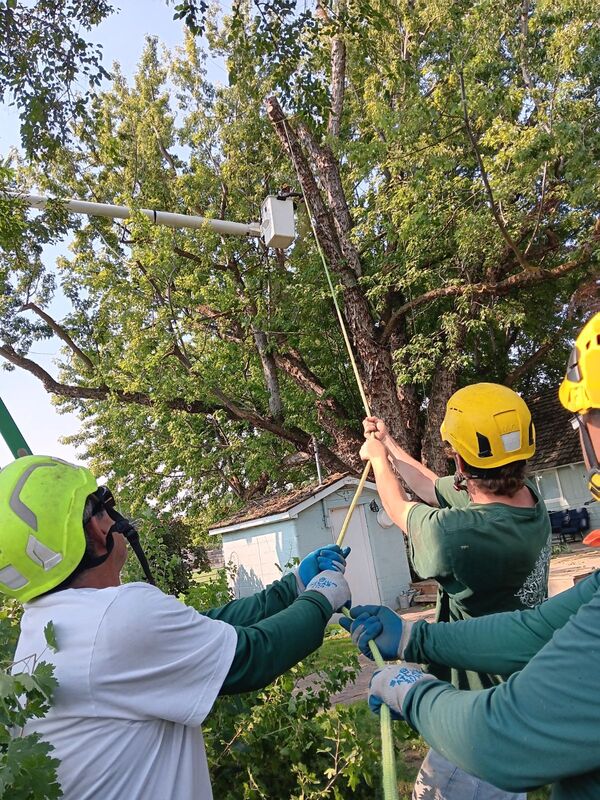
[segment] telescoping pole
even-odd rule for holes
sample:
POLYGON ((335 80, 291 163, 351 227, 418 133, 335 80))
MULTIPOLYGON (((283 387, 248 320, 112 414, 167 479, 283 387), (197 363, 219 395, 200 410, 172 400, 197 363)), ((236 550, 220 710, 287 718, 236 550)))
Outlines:
POLYGON ((15 458, 33 454, 1 398, 0 399, 0 432, 10 450, 15 458))

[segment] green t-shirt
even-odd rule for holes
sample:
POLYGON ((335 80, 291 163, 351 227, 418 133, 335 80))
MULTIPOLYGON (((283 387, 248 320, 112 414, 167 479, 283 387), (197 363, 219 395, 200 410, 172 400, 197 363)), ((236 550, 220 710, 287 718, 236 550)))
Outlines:
MULTIPOLYGON (((440 509, 419 503, 410 510, 408 518, 409 547, 414 568, 423 578, 435 578, 440 584, 435 621, 449 622, 536 606, 546 598, 550 554, 551 530, 548 513, 533 484, 525 482, 537 502, 530 508, 513 507, 502 503, 481 504, 472 503, 466 490, 456 491, 453 476, 436 480, 436 492, 440 509)), ((450 681, 458 688, 481 689, 501 682, 501 676, 452 669, 434 664, 430 670, 439 678, 450 681)))

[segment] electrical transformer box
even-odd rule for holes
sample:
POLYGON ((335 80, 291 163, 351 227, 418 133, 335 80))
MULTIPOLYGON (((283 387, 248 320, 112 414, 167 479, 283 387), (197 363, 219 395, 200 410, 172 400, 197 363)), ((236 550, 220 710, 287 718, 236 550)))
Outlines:
POLYGON ((292 244, 295 238, 294 204, 291 198, 283 200, 271 195, 264 200, 261 210, 261 231, 263 240, 268 247, 277 248, 286 248, 292 244))

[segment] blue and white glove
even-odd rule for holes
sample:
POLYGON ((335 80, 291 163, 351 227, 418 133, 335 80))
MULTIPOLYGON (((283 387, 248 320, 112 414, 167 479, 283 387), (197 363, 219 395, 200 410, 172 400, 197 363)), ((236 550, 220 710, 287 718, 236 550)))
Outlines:
POLYGON ((427 680, 436 680, 434 676, 424 672, 415 665, 407 662, 402 662, 396 665, 386 667, 374 673, 370 682, 368 702, 370 708, 374 713, 379 714, 383 703, 390 708, 392 719, 399 720, 403 719, 403 705, 409 692, 415 684, 427 680))
POLYGON ((304 591, 309 582, 317 575, 324 570, 335 570, 343 574, 346 567, 346 559, 350 551, 349 546, 343 549, 336 544, 331 544, 322 547, 308 554, 300 563, 295 573, 298 585, 299 592, 304 591))
POLYGON ((369 645, 369 641, 374 641, 378 648, 384 660, 390 661, 404 658, 404 651, 410 637, 413 623, 404 621, 388 607, 376 605, 355 606, 349 611, 352 619, 344 617, 339 620, 341 626, 350 633, 353 641, 358 647, 361 653, 371 659, 373 658, 369 645))
POLYGON ((351 595, 350 588, 343 574, 335 570, 328 570, 321 572, 309 581, 305 591, 314 591, 319 593, 325 597, 330 603, 333 612, 338 612, 342 607, 350 604, 351 600, 351 595))

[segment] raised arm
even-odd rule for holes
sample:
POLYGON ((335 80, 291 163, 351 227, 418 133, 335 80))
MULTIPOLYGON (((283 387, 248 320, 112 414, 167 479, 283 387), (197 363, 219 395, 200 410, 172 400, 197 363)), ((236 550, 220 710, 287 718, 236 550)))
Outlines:
POLYGON ((366 436, 372 433, 384 444, 396 471, 413 492, 424 502, 435 507, 439 505, 435 490, 435 483, 438 478, 436 474, 408 454, 404 449, 400 447, 390 434, 383 420, 376 417, 368 417, 363 420, 363 428, 366 436))
POLYGON ((396 477, 389 462, 386 449, 380 440, 373 437, 365 440, 360 452, 361 459, 371 461, 379 495, 386 512, 396 525, 397 525, 406 533, 409 510, 417 504, 409 500, 400 483, 396 477))

